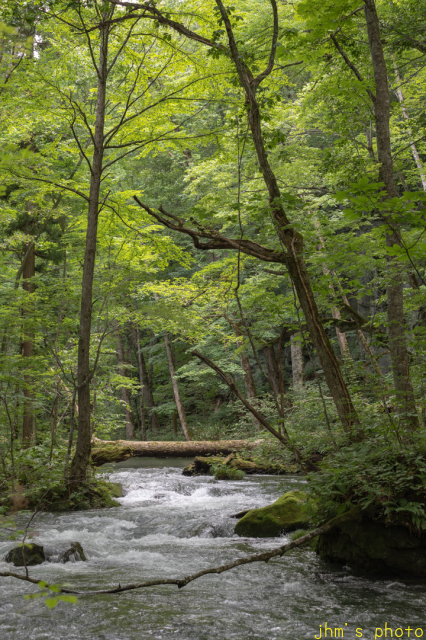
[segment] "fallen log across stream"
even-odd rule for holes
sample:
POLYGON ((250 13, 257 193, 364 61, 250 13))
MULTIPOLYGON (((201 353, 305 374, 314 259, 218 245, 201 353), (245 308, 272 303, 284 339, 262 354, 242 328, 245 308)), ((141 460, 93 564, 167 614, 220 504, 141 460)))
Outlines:
POLYGON ((190 458, 198 456, 217 455, 225 455, 244 449, 254 449, 262 443, 261 439, 255 441, 241 440, 195 441, 182 442, 168 441, 128 441, 124 440, 108 441, 92 438, 92 463, 97 466, 110 462, 119 462, 132 457, 175 457, 190 458))

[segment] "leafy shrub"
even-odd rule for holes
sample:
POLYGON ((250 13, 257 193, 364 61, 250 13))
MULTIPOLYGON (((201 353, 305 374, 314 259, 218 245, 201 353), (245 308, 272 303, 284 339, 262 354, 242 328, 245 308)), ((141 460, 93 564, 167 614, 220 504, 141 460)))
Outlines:
POLYGON ((383 518, 387 521, 404 524, 413 527, 419 531, 426 529, 426 447, 413 446, 410 450, 393 447, 386 443, 383 438, 377 437, 364 443, 345 448, 328 457, 321 465, 321 473, 311 476, 310 490, 319 506, 318 512, 323 522, 357 505, 373 514, 375 518, 383 518))

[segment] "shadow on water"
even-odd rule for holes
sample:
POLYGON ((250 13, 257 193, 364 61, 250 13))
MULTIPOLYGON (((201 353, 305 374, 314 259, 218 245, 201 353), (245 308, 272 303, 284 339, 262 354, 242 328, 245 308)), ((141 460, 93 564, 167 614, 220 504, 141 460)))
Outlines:
MULTIPOLYGON (((23 594, 38 590, 7 578, 0 581, 0 640, 144 640, 148 638, 187 640, 313 640, 325 622, 334 629, 342 628, 346 639, 356 639, 355 629, 362 629, 363 639, 373 640, 376 627, 403 628, 404 638, 408 637, 406 628, 423 629, 426 638, 425 604, 426 599, 424 584, 389 580, 369 580, 356 575, 349 569, 326 565, 311 550, 296 550, 281 559, 239 568, 218 576, 206 576, 180 590, 173 587, 158 587, 112 596, 81 597, 76 605, 62 603, 50 612, 41 600, 23 600, 23 594)), ((111 586, 158 577, 178 577, 282 544, 284 539, 241 539, 233 535, 235 520, 229 517, 232 513, 269 504, 284 491, 299 487, 301 478, 249 477, 241 481, 217 481, 211 477, 183 477, 180 470, 191 460, 135 458, 103 469, 113 481, 121 483, 124 490, 121 506, 107 510, 37 515, 34 542, 46 545, 59 545, 72 540, 81 541, 89 562, 60 565, 47 563, 31 569, 31 576, 55 583, 66 583, 79 588, 111 586)), ((0 542, 0 558, 15 543, 0 542)), ((0 561, 0 571, 10 570, 9 565, 0 561)))

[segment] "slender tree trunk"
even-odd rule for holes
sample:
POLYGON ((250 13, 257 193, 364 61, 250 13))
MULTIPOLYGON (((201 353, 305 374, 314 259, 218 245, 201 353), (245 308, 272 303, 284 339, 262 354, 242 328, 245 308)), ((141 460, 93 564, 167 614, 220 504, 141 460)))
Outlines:
POLYGON ((90 343, 92 316, 92 296, 94 272, 96 254, 100 188, 103 164, 106 93, 107 79, 108 40, 109 26, 101 26, 99 31, 100 35, 100 51, 98 69, 97 99, 94 144, 91 172, 89 200, 81 299, 78 351, 78 368, 77 375, 79 412, 78 417, 78 433, 76 451, 71 464, 70 478, 71 484, 76 485, 85 480, 90 457, 91 447, 90 369, 90 343))
MULTIPOLYGON (((152 376, 149 375, 144 356, 141 348, 138 349, 138 361, 140 368, 140 379, 142 387, 144 405, 146 406, 148 413, 150 426, 153 432, 157 434, 160 430, 160 426, 158 416, 155 410, 156 405, 154 400, 152 384, 152 376)), ((140 335, 138 329, 139 343, 139 348, 140 346, 140 335)))
POLYGON ((183 432, 187 441, 192 440, 189 430, 183 406, 181 399, 179 390, 178 383, 175 377, 175 369, 173 355, 168 333, 164 337, 170 373, 174 395, 175 400, 177 409, 183 432))
POLYGON ((172 423, 173 433, 176 437, 178 434, 178 424, 177 426, 178 412, 176 411, 174 411, 172 417, 172 423))
MULTIPOLYGON (((150 336, 149 340, 150 352, 149 369, 145 368, 146 374, 146 379, 148 382, 149 393, 151 401, 150 407, 155 407, 155 404, 153 394, 154 387, 153 378, 153 364, 151 358, 152 348, 154 344, 154 332, 150 329, 150 336)), ((160 425, 158 417, 156 411, 152 410, 150 416, 151 427, 155 434, 160 431, 160 425)), ((143 361, 144 367, 146 363, 143 361)))
POLYGON ((144 370, 142 364, 142 359, 140 337, 139 327, 136 324, 136 328, 132 327, 131 331, 133 340, 137 355, 138 367, 139 378, 140 384, 139 403, 141 418, 141 438, 144 442, 147 440, 146 425, 144 402, 144 387, 146 383, 145 380, 144 370))
MULTIPOLYGON (((397 259, 389 255, 387 259, 389 283, 387 289, 387 316, 389 328, 389 348, 391 357, 393 377, 400 418, 408 430, 416 430, 419 426, 414 393, 410 377, 409 360, 404 321, 403 290, 404 279, 401 267, 397 259)), ((380 165, 380 178, 384 183, 388 198, 393 198, 397 196, 394 179, 389 126, 390 118, 390 106, 387 71, 381 39, 379 21, 374 0, 365 0, 365 12, 369 44, 374 73, 376 92, 373 102, 375 115, 378 158, 380 165)), ((401 246, 400 228, 390 214, 385 216, 385 221, 388 227, 386 238, 386 245, 390 248, 396 245, 401 246)))
MULTIPOLYGON (((133 414, 131 408, 131 400, 129 390, 122 386, 121 391, 122 399, 125 406, 126 426, 126 439, 134 439, 135 435, 135 431, 133 414)), ((127 376, 124 368, 125 360, 122 340, 119 327, 116 321, 114 321, 114 327, 116 332, 117 344, 117 350, 116 350, 120 376, 127 376)))
POLYGON ((280 379, 277 361, 275 354, 274 345, 269 345, 264 347, 264 351, 265 359, 268 373, 268 377, 273 392, 278 402, 280 398, 280 379))
POLYGON ((291 357, 292 365, 293 387, 293 391, 297 393, 301 391, 303 387, 303 358, 301 336, 298 334, 293 334, 290 339, 291 343, 291 357))
MULTIPOLYGON (((27 302, 28 306, 24 311, 24 338, 22 348, 22 355, 24 359, 33 357, 34 337, 34 333, 32 329, 27 326, 26 320, 31 314, 30 305, 30 295, 34 293, 34 284, 33 280, 35 273, 35 253, 34 242, 28 247, 25 248, 30 250, 23 269, 23 288, 29 295, 27 302)), ((33 380, 32 376, 26 373, 24 377, 25 386, 24 391, 23 418, 22 440, 25 447, 35 442, 35 420, 34 403, 33 380)), ((24 366, 29 366, 32 360, 28 360, 24 366)))

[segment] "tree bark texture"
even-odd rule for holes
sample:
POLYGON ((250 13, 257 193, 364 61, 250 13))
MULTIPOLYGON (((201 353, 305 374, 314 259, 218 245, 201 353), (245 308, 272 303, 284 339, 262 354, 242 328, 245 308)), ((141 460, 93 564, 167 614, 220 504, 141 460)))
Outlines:
MULTIPOLYGON (((24 378, 25 385, 24 390, 22 440, 25 447, 35 442, 35 423, 34 400, 34 393, 32 389, 33 380, 31 375, 25 373, 24 378)), ((35 273, 35 250, 34 243, 32 242, 26 249, 26 255, 29 250, 23 269, 23 289, 28 293, 28 307, 30 307, 30 297, 34 292, 34 284, 33 280, 35 273)), ((23 313, 24 319, 23 325, 24 333, 24 338, 22 346, 22 354, 23 358, 31 358, 33 354, 34 342, 34 333, 32 329, 28 327, 25 320, 30 314, 29 308, 26 308, 23 313)), ((30 363, 27 361, 26 367, 30 363)))
MULTIPOLYGON (((404 277, 397 259, 389 255, 387 259, 389 283, 387 289, 387 316, 389 328, 389 348, 391 357, 393 378, 397 399, 399 417, 408 430, 418 429, 419 425, 414 394, 410 376, 409 357, 405 332, 403 294, 404 277)), ((370 51, 374 74, 376 93, 373 100, 375 117, 378 160, 380 164, 380 178, 384 183, 388 198, 397 197, 394 180, 390 133, 390 104, 387 72, 380 32, 379 21, 374 0, 365 0, 365 13, 370 51)), ((386 245, 390 248, 396 245, 401 246, 401 238, 399 225, 390 214, 384 216, 388 229, 386 236, 386 245)))
POLYGON ((106 94, 107 78, 108 41, 109 30, 108 26, 102 26, 99 31, 100 35, 97 93, 96 115, 89 198, 85 252, 84 259, 81 297, 77 376, 79 413, 78 418, 78 433, 76 449, 71 465, 70 478, 71 484, 77 485, 85 480, 90 457, 91 447, 90 368, 90 344, 92 317, 92 296, 94 272, 96 254, 100 188, 103 166, 106 94))
POLYGON ((139 404, 141 419, 141 436, 143 441, 147 441, 146 424, 144 402, 144 393, 145 379, 144 370, 142 364, 142 357, 141 348, 139 327, 137 326, 131 328, 131 333, 133 341, 137 356, 139 379, 140 385, 139 400, 139 404))
POLYGON ((254 449, 264 441, 260 439, 255 441, 239 440, 197 441, 174 442, 166 441, 126 441, 122 440, 114 441, 104 441, 94 437, 92 457, 94 464, 100 465, 110 461, 120 461, 130 457, 189 457, 211 455, 226 455, 242 449, 254 449))
POLYGON ((293 378, 293 391, 297 393, 301 391, 303 387, 303 358, 301 337, 300 334, 293 334, 290 339, 291 347, 292 376, 293 378))
MULTIPOLYGON (((126 427, 126 439, 133 439, 135 436, 135 430, 133 414, 131 408, 131 402, 130 393, 128 389, 123 386, 122 385, 121 390, 122 399, 125 407, 126 427)), ((115 320, 114 325, 116 332, 117 346, 117 350, 116 350, 120 376, 126 377, 126 372, 123 366, 125 364, 125 359, 120 328, 115 320)))
POLYGON ((191 441, 192 440, 188 426, 184 409, 181 399, 178 383, 175 377, 175 368, 173 355, 168 333, 164 337, 168 361, 174 396, 179 417, 184 435, 187 441, 191 441))
POLYGON ((264 352, 265 358, 268 374, 268 379, 270 383, 271 388, 278 402, 280 398, 280 391, 281 393, 280 384, 280 376, 277 361, 275 354, 274 345, 269 345, 264 348, 264 352))

